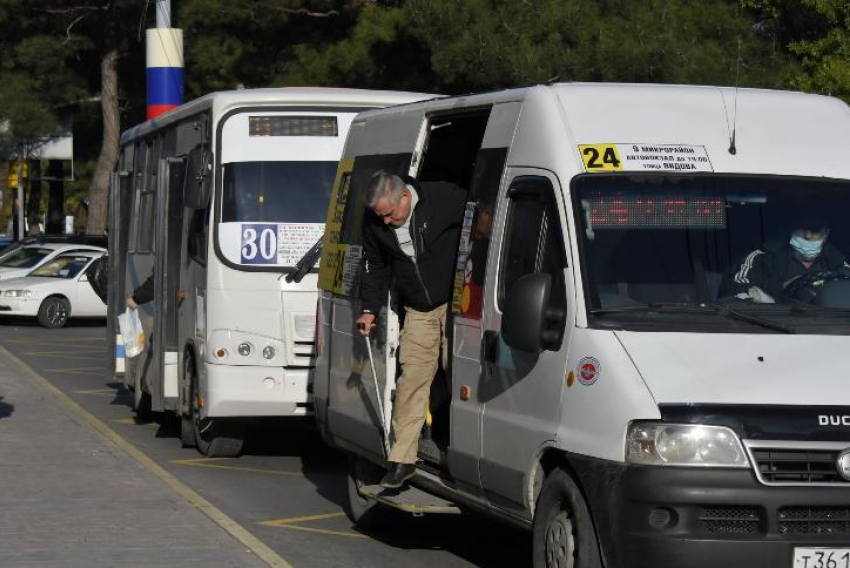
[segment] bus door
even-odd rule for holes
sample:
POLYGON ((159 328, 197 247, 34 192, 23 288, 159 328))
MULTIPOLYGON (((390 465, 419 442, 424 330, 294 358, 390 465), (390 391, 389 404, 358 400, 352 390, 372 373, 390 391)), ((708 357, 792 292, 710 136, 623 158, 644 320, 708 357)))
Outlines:
MULTIPOLYGON (((132 209, 132 179, 130 171, 123 170, 112 174, 109 197, 108 267, 107 336, 107 360, 111 361, 111 369, 113 374, 123 374, 125 370, 125 361, 124 344, 117 327, 117 316, 124 311, 124 300, 127 296, 124 275, 126 267, 126 257, 132 209)), ((134 146, 129 145, 131 153, 134 146)), ((130 164, 132 167, 132 156, 130 156, 130 164)))
POLYGON ((154 264, 155 288, 153 334, 153 364, 156 371, 152 376, 158 376, 162 379, 149 381, 153 410, 176 410, 179 404, 178 393, 179 364, 178 357, 178 303, 183 299, 178 296, 182 246, 183 220, 183 186, 185 167, 185 159, 180 157, 170 157, 159 160, 156 198, 155 247, 156 254, 154 264))

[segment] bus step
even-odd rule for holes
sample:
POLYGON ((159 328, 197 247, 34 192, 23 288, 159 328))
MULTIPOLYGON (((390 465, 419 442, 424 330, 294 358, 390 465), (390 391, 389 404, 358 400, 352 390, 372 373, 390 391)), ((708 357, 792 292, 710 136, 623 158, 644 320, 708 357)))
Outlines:
POLYGON ((414 515, 435 514, 458 514, 462 511, 455 503, 440 498, 415 487, 407 485, 399 489, 387 489, 377 485, 360 486, 359 492, 363 497, 377 501, 383 504, 414 515))

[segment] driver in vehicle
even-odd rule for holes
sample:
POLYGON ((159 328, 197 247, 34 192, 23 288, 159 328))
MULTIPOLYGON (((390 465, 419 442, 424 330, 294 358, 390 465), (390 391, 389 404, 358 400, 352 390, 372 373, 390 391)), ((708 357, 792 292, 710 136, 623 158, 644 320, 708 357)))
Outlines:
POLYGON ((742 300, 750 300, 755 303, 770 304, 787 299, 808 302, 813 301, 824 282, 838 274, 850 275, 850 267, 843 253, 828 242, 830 228, 824 221, 813 218, 806 218, 795 223, 787 245, 766 245, 749 253, 735 272, 727 278, 721 289, 721 296, 733 296, 742 300))

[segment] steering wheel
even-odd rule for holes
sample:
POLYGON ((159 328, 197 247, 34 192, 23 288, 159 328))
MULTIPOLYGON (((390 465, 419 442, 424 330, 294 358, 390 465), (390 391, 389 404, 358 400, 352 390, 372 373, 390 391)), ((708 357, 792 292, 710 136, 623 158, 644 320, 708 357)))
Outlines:
POLYGON ((809 273, 803 275, 791 282, 783 291, 784 295, 789 298, 808 303, 812 302, 817 296, 819 292, 827 282, 839 280, 850 280, 850 269, 840 269, 836 270, 822 270, 809 273))

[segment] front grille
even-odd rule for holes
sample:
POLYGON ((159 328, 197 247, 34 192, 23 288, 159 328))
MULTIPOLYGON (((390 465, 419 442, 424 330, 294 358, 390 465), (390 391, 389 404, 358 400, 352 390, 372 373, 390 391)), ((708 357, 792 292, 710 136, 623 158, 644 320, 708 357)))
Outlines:
POLYGON ((850 535, 850 507, 834 506, 832 507, 784 507, 779 510, 778 516, 779 532, 784 535, 850 535))
POLYGON ((699 519, 706 532, 712 535, 752 535, 760 532, 763 526, 761 509, 757 507, 719 506, 703 507, 699 519))
POLYGON ((752 454, 757 466, 761 479, 766 483, 849 483, 840 476, 837 464, 838 450, 765 449, 753 449, 752 454))

